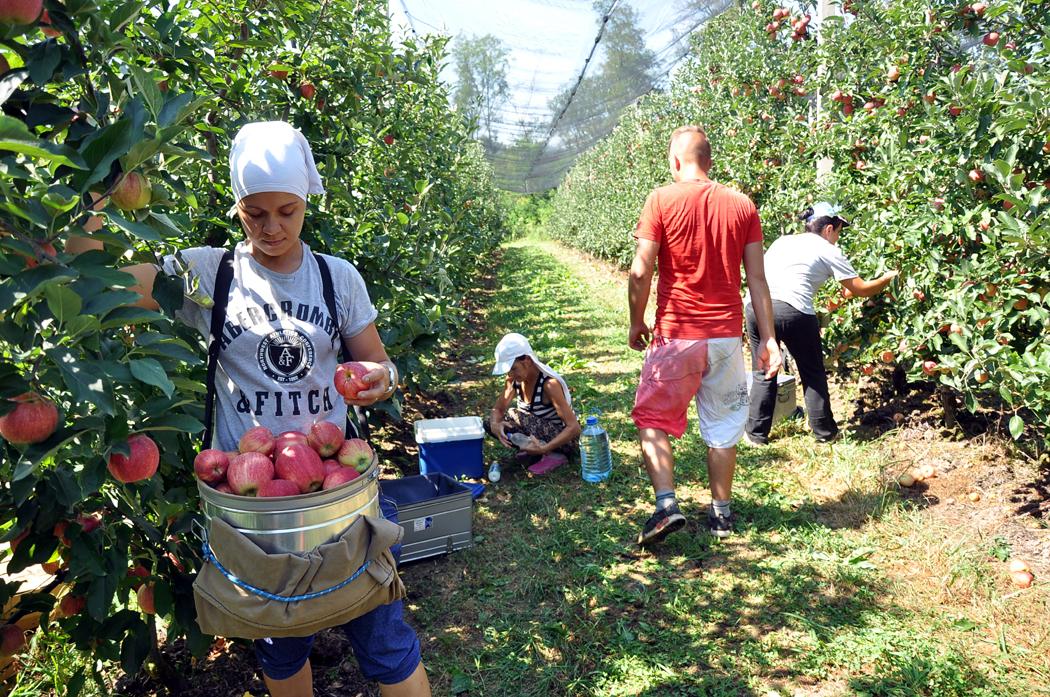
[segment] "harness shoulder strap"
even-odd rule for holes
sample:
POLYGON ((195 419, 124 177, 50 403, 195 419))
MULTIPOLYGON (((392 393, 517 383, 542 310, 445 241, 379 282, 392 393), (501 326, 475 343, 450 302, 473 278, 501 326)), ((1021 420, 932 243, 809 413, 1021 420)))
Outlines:
MULTIPOLYGON (((340 361, 344 363, 353 360, 351 352, 339 332, 338 310, 335 298, 335 291, 330 269, 325 259, 319 254, 315 252, 313 254, 319 269, 322 285, 322 294, 330 316, 336 324, 335 330, 340 346, 340 361)), ((345 434, 347 438, 359 437, 368 440, 370 436, 367 418, 358 407, 348 407, 345 434)))
POLYGON ((202 445, 204 449, 211 447, 214 427, 215 376, 221 346, 222 332, 225 322, 230 290, 234 273, 233 264, 234 250, 226 250, 221 259, 216 274, 214 287, 209 338, 204 421, 205 427, 202 438, 202 445))

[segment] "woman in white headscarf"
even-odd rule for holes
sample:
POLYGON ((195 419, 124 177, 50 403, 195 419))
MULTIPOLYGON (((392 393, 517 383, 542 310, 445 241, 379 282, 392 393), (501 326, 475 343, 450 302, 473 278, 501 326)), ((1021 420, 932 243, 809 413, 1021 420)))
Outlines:
POLYGON ((577 450, 581 427, 571 405, 571 395, 564 379, 555 371, 538 359, 527 339, 519 333, 510 333, 503 337, 496 347, 493 375, 506 374, 506 384, 485 425, 487 431, 507 447, 517 448, 521 457, 538 460, 527 468, 532 474, 543 475, 564 464, 577 450))
MULTIPOLYGON (((233 250, 233 275, 215 380, 216 402, 212 448, 236 451, 240 435, 253 426, 265 426, 275 433, 292 430, 308 432, 313 422, 324 419, 343 426, 348 404, 368 406, 393 395, 398 377, 373 324, 378 312, 371 303, 362 277, 348 261, 327 255, 315 255, 300 238, 310 195, 324 192, 309 145, 299 131, 283 121, 245 124, 232 143, 229 168, 236 203, 231 213, 237 217, 246 236, 233 250), (334 390, 333 378, 340 356, 340 342, 345 342, 354 358, 370 369, 363 379, 372 386, 345 402, 334 390), (320 264, 322 260, 330 272, 338 317, 330 317, 324 296, 320 264)), ((403 619, 401 601, 379 607, 343 626, 365 676, 378 682, 383 697, 429 697, 430 685, 420 658, 418 637, 403 619)), ((276 697, 302 697, 313 694, 309 659, 312 637, 255 640, 255 647, 270 693, 276 697)), ((226 249, 199 246, 165 258, 166 272, 187 271, 194 292, 188 294, 176 317, 209 336, 216 272, 226 249)), ((159 308, 151 293, 159 267, 146 263, 125 269, 136 277, 141 307, 159 308)), ((89 238, 78 238, 67 251, 77 252, 102 246, 89 238)))

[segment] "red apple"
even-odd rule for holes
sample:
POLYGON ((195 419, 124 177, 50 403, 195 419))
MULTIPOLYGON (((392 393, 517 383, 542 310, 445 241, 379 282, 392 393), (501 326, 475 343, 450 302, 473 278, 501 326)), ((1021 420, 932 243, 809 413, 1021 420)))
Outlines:
POLYGON ((120 181, 111 196, 113 203, 120 209, 124 211, 132 211, 147 207, 150 203, 152 194, 149 180, 143 175, 137 172, 131 172, 123 175, 120 181))
POLYGON ((978 16, 983 16, 988 6, 987 3, 981 2, 970 5, 969 10, 974 14, 978 16))
POLYGON ((40 16, 38 21, 40 25, 41 30, 45 36, 52 38, 56 38, 62 35, 61 31, 51 27, 51 19, 47 10, 44 10, 40 16))
POLYGON ((923 95, 923 99, 926 103, 931 104, 935 103, 936 99, 936 93, 932 90, 923 95))
POLYGON ((149 578, 150 574, 149 570, 140 564, 137 564, 127 570, 127 577, 133 579, 132 583, 132 587, 136 589, 142 585, 145 579, 149 578))
POLYGON ((331 459, 327 459, 322 462, 326 476, 339 469, 343 469, 343 466, 336 460, 331 459))
POLYGON ((227 481, 233 493, 239 495, 254 496, 264 482, 272 480, 275 472, 274 464, 267 455, 259 452, 250 451, 240 454, 230 462, 227 472, 227 481))
POLYGON ((938 363, 934 361, 930 360, 923 361, 922 368, 923 372, 927 375, 933 375, 937 373, 939 368, 938 363))
POLYGON ((23 25, 33 23, 42 15, 42 0, 0 0, 0 24, 23 25))
POLYGON ((963 330, 962 326, 957 323, 951 323, 949 327, 949 332, 955 334, 962 334, 963 330))
POLYGON ((913 291, 913 296, 917 301, 922 302, 924 301, 926 297, 924 292, 920 290, 913 291))
POLYGON ((228 494, 232 494, 234 493, 232 489, 227 481, 222 481, 214 486, 215 490, 222 493, 228 494))
POLYGON ((216 483, 225 478, 227 469, 229 465, 229 458, 225 452, 217 449, 206 449, 197 454, 194 461, 194 471, 198 478, 207 483, 216 483))
POLYGON ((383 139, 385 144, 389 146, 393 145, 395 141, 394 135, 386 134, 383 139))
POLYGON ((374 453, 372 449, 366 441, 359 439, 349 439, 343 443, 337 455, 337 459, 342 465, 356 469, 360 474, 367 470, 374 458, 374 453))
POLYGON ((982 384, 986 383, 990 378, 990 374, 985 371, 978 371, 973 375, 977 383, 982 384))
POLYGON ((284 447, 295 444, 308 445, 308 436, 300 431, 284 431, 275 438, 273 453, 278 453, 284 447))
POLYGON ((976 169, 971 169, 967 175, 970 180, 975 183, 983 181, 984 177, 983 173, 976 169))
POLYGON ((268 75, 273 78, 279 80, 283 80, 287 78, 288 72, 284 70, 268 70, 268 75))
MULTIPOLYGON (((57 251, 53 244, 46 240, 34 240, 33 245, 38 248, 37 254, 41 256, 48 255, 52 257, 57 256, 57 251)), ((39 261, 36 256, 30 256, 26 258, 26 268, 33 268, 39 265, 39 261)))
POLYGON ((153 584, 145 584, 140 586, 137 592, 137 598, 139 606, 142 612, 146 614, 152 615, 156 614, 154 598, 154 588, 153 584))
POLYGON ((268 456, 274 451, 275 439, 272 433, 268 428, 262 426, 258 426, 250 429, 243 434, 238 444, 240 453, 253 452, 258 452, 268 456))
POLYGON ((0 628, 0 657, 7 657, 15 655, 25 647, 27 642, 24 629, 14 624, 8 624, 0 628))
POLYGON ((311 99, 314 97, 316 90, 314 85, 307 81, 303 81, 299 87, 299 91, 302 97, 306 99, 311 99))
POLYGON ((324 467, 318 454, 306 444, 291 444, 277 451, 274 462, 274 467, 277 477, 289 480, 295 483, 303 494, 318 490, 324 481, 324 467))
POLYGON ((86 606, 86 597, 70 594, 66 594, 59 602, 55 615, 58 618, 66 618, 75 616, 81 613, 86 606))
POLYGON ((898 81, 901 75, 901 71, 897 65, 891 65, 887 72, 887 80, 890 82, 894 82, 898 81))
POLYGON ((987 46, 992 47, 996 46, 998 42, 1000 37, 999 33, 994 31, 986 34, 982 39, 982 43, 987 46))
POLYGON ((273 479, 262 484, 259 488, 257 497, 281 497, 298 495, 302 493, 298 485, 291 481, 283 479, 273 479))
POLYGON ((24 445, 42 442, 51 436, 56 428, 58 420, 58 412, 54 403, 34 392, 28 392, 7 401, 16 402, 15 408, 0 418, 0 436, 13 444, 24 445))
POLYGON ((893 351, 889 350, 884 350, 881 355, 881 360, 886 364, 893 363, 895 359, 895 355, 893 351))
POLYGON ((1027 571, 1011 572, 1011 579, 1014 585, 1020 588, 1027 588, 1032 585, 1034 578, 1031 572, 1027 571))
POLYGON ((156 444, 150 437, 143 434, 135 434, 128 439, 130 454, 111 453, 109 460, 108 468, 113 477, 119 481, 126 483, 138 482, 151 477, 156 473, 159 465, 159 450, 156 444))
POLYGON ((962 112, 962 107, 955 105, 950 105, 948 109, 949 113, 954 117, 959 116, 962 112))
POLYGON ((335 388, 339 394, 348 399, 355 399, 359 392, 369 389, 371 385, 363 379, 369 372, 368 368, 359 362, 347 362, 337 366, 334 381, 335 388))
POLYGON ((331 489, 356 479, 360 474, 354 469, 350 467, 345 467, 329 474, 325 478, 322 487, 324 490, 331 489))
POLYGON ((837 102, 842 101, 844 96, 843 92, 839 89, 837 89, 831 94, 830 100, 837 102))
POLYGON ((937 211, 942 211, 944 208, 945 202, 943 198, 934 198, 931 202, 931 206, 937 211))
POLYGON ((308 443, 322 458, 332 456, 339 450, 344 438, 344 430, 330 421, 320 421, 313 424, 307 437, 308 443))

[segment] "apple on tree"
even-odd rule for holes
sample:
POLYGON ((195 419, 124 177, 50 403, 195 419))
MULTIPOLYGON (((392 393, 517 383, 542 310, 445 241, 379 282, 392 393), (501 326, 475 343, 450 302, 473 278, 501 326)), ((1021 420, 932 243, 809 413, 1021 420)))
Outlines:
POLYGON ((0 24, 19 25, 31 24, 41 18, 43 7, 43 0, 3 0, 0 4, 0 24))
POLYGON ((107 467, 114 478, 124 483, 132 483, 148 479, 156 473, 159 465, 159 450, 156 444, 150 437, 143 434, 134 434, 128 440, 129 454, 111 453, 107 467))
POLYGON ((54 403, 34 392, 28 392, 7 401, 15 402, 15 408, 0 418, 0 436, 11 443, 18 445, 26 445, 42 442, 51 436, 56 428, 58 420, 58 411, 54 403))

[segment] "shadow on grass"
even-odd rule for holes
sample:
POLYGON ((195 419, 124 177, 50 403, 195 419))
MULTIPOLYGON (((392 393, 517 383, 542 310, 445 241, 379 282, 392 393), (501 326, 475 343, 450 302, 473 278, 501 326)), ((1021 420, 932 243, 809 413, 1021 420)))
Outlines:
MULTIPOLYGON (((637 460, 617 463, 609 482, 593 486, 580 481, 577 465, 565 466, 545 478, 531 478, 512 465, 474 510, 475 548, 448 557, 420 562, 403 570, 414 620, 421 627, 424 655, 439 693, 446 690, 456 675, 463 694, 531 696, 562 695, 765 695, 769 679, 812 685, 836 667, 882 660, 884 685, 914 657, 907 646, 863 648, 898 611, 882 602, 890 590, 844 532, 859 528, 887 509, 887 495, 878 487, 847 491, 833 501, 793 502, 779 488, 775 475, 790 453, 772 446, 760 451, 742 451, 734 508, 740 519, 737 535, 726 542, 714 539, 703 529, 705 511, 692 500, 681 502, 692 523, 653 551, 641 550, 632 543, 649 512, 651 491, 637 460), (845 658, 832 655, 840 642, 848 644, 845 658)), ((607 415, 602 420, 619 451, 637 449, 629 417, 641 356, 624 347, 625 317, 616 303, 598 302, 562 261, 535 246, 505 248, 501 284, 490 296, 479 346, 469 347, 471 385, 465 398, 486 413, 499 379, 486 377, 494 344, 506 331, 522 331, 540 357, 574 367, 564 372, 577 404, 601 406, 607 415)), ((684 488, 706 486, 706 450, 694 433, 676 443, 676 475, 684 488)), ((935 670, 948 670, 930 653, 935 670)))

